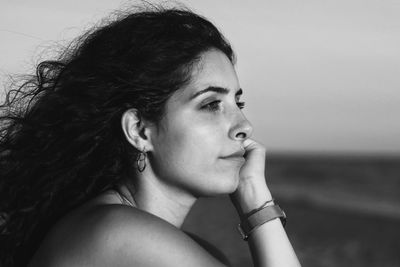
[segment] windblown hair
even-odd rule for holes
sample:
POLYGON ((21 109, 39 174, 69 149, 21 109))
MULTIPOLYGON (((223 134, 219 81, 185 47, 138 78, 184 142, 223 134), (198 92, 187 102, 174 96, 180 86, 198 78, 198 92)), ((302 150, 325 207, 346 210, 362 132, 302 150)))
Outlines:
POLYGON ((142 118, 157 124, 162 118, 166 102, 172 94, 190 81, 192 68, 199 59, 202 52, 212 49, 221 50, 233 63, 234 57, 231 47, 214 25, 202 17, 186 9, 153 7, 126 15, 103 26, 92 30, 80 37, 61 54, 58 59, 41 62, 37 67, 36 74, 15 89, 9 89, 4 103, 0 108, 0 266, 23 266, 27 264, 48 230, 62 215, 120 182, 135 173, 134 164, 137 152, 126 140, 120 126, 122 114, 130 108, 136 108, 142 118))

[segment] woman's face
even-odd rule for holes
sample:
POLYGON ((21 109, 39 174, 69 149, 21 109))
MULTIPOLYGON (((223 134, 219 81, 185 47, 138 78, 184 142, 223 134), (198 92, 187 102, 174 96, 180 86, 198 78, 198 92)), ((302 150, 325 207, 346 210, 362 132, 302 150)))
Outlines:
POLYGON ((151 137, 153 146, 153 150, 151 154, 151 164, 154 171, 161 182, 178 190, 182 190, 198 197, 233 192, 237 187, 239 180, 239 171, 244 162, 243 155, 244 151, 242 143, 252 134, 252 126, 242 113, 243 104, 240 100, 241 91, 236 73, 230 60, 221 52, 217 50, 211 50, 202 54, 201 60, 193 69, 191 83, 174 93, 167 102, 165 115, 157 127, 156 134, 151 137))

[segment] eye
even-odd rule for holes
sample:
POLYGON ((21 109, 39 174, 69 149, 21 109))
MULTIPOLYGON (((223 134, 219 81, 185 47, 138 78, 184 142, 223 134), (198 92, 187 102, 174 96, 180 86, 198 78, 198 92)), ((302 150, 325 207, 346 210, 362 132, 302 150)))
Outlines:
POLYGON ((203 106, 202 108, 207 110, 209 111, 213 111, 213 112, 217 111, 221 109, 221 105, 222 101, 218 100, 214 101, 213 101, 203 106))
POLYGON ((241 109, 243 109, 245 106, 245 102, 236 102, 237 106, 241 109))

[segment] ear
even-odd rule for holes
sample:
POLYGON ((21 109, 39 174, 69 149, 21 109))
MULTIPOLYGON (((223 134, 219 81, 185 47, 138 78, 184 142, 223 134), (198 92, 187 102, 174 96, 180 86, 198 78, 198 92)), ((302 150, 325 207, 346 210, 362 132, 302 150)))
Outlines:
POLYGON ((121 123, 122 129, 127 140, 131 144, 138 150, 141 151, 144 149, 147 151, 153 150, 151 139, 151 133, 150 124, 145 122, 141 117, 137 109, 132 108, 124 112, 121 119, 121 123))

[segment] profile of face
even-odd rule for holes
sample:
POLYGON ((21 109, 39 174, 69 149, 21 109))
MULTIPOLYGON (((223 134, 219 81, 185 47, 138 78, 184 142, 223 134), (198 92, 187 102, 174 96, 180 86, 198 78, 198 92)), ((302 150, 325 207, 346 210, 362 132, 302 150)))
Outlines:
POLYGON ((240 101, 241 91, 237 76, 232 64, 225 54, 217 50, 211 50, 202 54, 200 60, 193 69, 190 83, 174 93, 167 102, 165 115, 151 136, 152 148, 150 160, 154 172, 161 182, 170 187, 184 191, 198 197, 234 192, 238 185, 239 179, 239 171, 244 162, 243 141, 250 137, 252 133, 252 126, 242 113, 244 103, 240 101))

